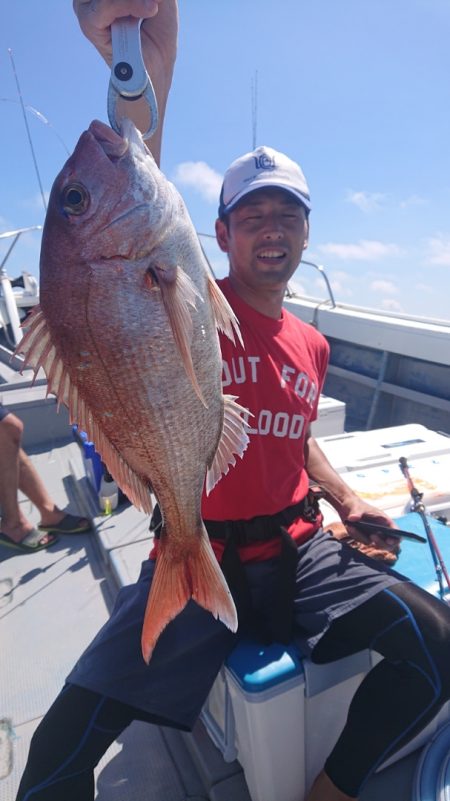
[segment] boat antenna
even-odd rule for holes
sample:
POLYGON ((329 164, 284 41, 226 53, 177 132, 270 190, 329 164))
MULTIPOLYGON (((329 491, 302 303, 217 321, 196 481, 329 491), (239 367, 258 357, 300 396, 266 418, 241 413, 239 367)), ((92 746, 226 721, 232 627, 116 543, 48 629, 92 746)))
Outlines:
POLYGON ((258 73, 256 70, 251 83, 251 96, 252 118, 252 149, 255 150, 257 141, 257 125, 258 103, 258 73))
POLYGON ((30 148, 36 173, 39 185, 42 200, 45 211, 48 211, 40 175, 32 140, 22 95, 13 56, 12 51, 9 47, 8 51, 10 58, 13 72, 17 88, 18 95, 22 111, 30 148))

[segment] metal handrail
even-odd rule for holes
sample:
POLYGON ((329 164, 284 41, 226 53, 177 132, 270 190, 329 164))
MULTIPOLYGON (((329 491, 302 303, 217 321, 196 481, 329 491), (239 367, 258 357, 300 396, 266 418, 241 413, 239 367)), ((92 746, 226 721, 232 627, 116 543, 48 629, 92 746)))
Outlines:
MULTIPOLYGON (((325 282, 327 289, 329 297, 325 302, 331 304, 331 308, 335 308, 336 304, 333 292, 327 275, 326 274, 324 266, 306 260, 302 260, 299 266, 305 264, 314 267, 322 276, 325 282)), ((289 291, 289 296, 295 296, 295 292, 289 291)))
MULTIPOLYGON (((20 327, 20 319, 11 283, 6 271, 5 264, 18 240, 23 233, 34 230, 39 230, 43 227, 39 225, 8 232, 0 233, 0 239, 13 237, 13 241, 8 250, 0 265, 0 285, 2 292, 2 305, 5 311, 6 323, 10 325, 12 334, 12 344, 16 347, 22 338, 22 333, 20 327)), ((8 339, 8 333, 5 326, 5 334, 8 339)))
POLYGON ((42 225, 37 225, 19 229, 13 231, 5 232, 0 233, 0 239, 15 237, 0 265, 0 274, 4 276, 6 275, 6 272, 4 266, 18 240, 23 233, 25 233, 36 230, 42 230, 42 225))

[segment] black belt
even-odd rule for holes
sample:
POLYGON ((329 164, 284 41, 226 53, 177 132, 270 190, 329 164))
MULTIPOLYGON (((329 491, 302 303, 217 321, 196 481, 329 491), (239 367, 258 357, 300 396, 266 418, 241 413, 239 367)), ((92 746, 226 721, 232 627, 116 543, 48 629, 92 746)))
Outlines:
MULTIPOLYGON (((256 542, 262 542, 277 538, 280 534, 280 527, 288 527, 292 522, 300 517, 314 523, 320 511, 318 500, 323 494, 315 487, 310 489, 303 500, 275 514, 256 516, 250 519, 220 521, 204 520, 210 538, 226 541, 232 536, 238 548, 256 542)), ((156 504, 150 522, 150 529, 153 533, 155 538, 159 540, 162 520, 159 504, 156 504)))
POLYGON ((240 547, 258 542, 265 542, 280 536, 280 527, 287 527, 295 520, 301 518, 313 521, 317 518, 318 506, 313 504, 308 494, 303 500, 273 515, 266 515, 256 516, 248 520, 234 520, 220 521, 204 520, 210 538, 227 541, 229 537, 233 539, 237 547, 240 547))

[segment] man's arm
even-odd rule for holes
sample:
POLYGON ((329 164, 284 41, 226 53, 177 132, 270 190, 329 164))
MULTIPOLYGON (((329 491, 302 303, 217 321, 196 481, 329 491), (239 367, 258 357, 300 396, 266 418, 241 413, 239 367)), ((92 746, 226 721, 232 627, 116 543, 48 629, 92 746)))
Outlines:
MULTIPOLYGON (((141 41, 143 57, 156 94, 159 113, 158 128, 150 139, 146 142, 154 157, 156 162, 160 163, 162 132, 167 100, 171 84, 177 49, 178 17, 178 9, 177 0, 73 0, 73 6, 83 32, 94 45, 109 65, 112 61, 111 24, 120 17, 131 16, 143 19, 141 30, 141 41)), ((148 129, 149 111, 145 99, 137 101, 120 101, 118 105, 118 116, 122 115, 131 118, 142 132, 148 129)), ((105 80, 105 107, 108 84, 105 80)))
MULTIPOLYGON (((337 511, 342 521, 349 520, 358 520, 363 518, 370 522, 379 523, 386 526, 395 527, 393 521, 381 510, 365 502, 351 489, 334 469, 309 430, 305 443, 305 467, 310 479, 321 487, 327 500, 337 511)), ((356 529, 352 528, 351 533, 354 539, 366 543, 371 543, 380 547, 396 550, 398 546, 398 538, 385 539, 376 535, 366 536, 356 529)))

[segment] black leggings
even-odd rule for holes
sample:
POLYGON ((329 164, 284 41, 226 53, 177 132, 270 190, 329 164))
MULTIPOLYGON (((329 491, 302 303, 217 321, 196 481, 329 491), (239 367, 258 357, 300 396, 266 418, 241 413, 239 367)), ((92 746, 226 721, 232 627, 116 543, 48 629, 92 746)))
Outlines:
POLYGON ((338 788, 352 797, 358 797, 365 782, 377 767, 425 727, 450 697, 450 607, 413 584, 405 581, 383 591, 335 622, 313 651, 312 658, 315 663, 325 663, 368 647, 385 657, 365 677, 354 696, 350 706, 346 724, 337 743, 325 764, 325 771, 338 788))
POLYGON ((133 720, 139 716, 139 712, 131 707, 86 689, 73 685, 66 685, 34 733, 31 743, 28 761, 16 799, 35 801, 91 801, 94 797, 94 769, 110 745, 133 720))
MULTIPOLYGON (((357 797, 365 781, 380 764, 426 725, 450 696, 450 608, 414 585, 405 582, 383 591, 334 623, 313 651, 313 662, 324 663, 369 647, 386 657, 364 678, 351 703, 347 723, 325 766, 325 770, 336 786, 349 795, 357 797)), ((18 792, 17 801, 94 801, 94 768, 109 746, 134 719, 144 717, 137 709, 73 685, 68 685, 59 696, 37 729, 32 739, 28 763, 18 792)))

